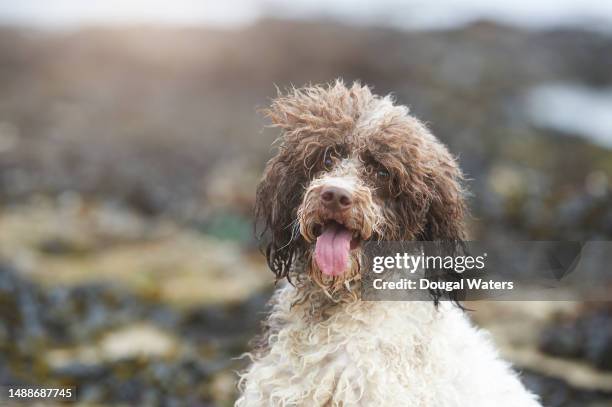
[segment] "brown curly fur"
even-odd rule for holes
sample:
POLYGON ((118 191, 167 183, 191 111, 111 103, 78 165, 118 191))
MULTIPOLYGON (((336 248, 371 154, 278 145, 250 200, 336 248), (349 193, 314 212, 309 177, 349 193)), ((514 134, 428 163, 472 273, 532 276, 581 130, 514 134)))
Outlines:
MULTIPOLYGON (((448 151, 421 122, 409 114, 407 107, 394 105, 391 98, 373 95, 368 87, 355 83, 348 88, 339 80, 331 84, 292 89, 285 95, 279 96, 265 112, 274 126, 282 130, 277 153, 267 164, 256 197, 256 215, 263 229, 268 264, 278 279, 310 275, 318 283, 338 289, 343 283, 342 279, 326 282, 317 271, 312 258, 312 234, 308 229, 308 217, 316 218, 315 211, 309 209, 308 192, 318 178, 333 170, 324 166, 326 157, 338 165, 342 160, 351 158, 359 164, 355 170, 366 195, 358 219, 363 218, 370 230, 369 239, 459 242, 465 239, 464 224, 465 208, 462 174, 455 160, 448 151), (374 206, 380 209, 375 216, 367 215, 363 210, 374 206), (389 174, 383 179, 376 179, 382 168, 389 174)), ((355 278, 355 272, 346 278, 355 278)), ((362 223, 358 230, 365 230, 362 223)))

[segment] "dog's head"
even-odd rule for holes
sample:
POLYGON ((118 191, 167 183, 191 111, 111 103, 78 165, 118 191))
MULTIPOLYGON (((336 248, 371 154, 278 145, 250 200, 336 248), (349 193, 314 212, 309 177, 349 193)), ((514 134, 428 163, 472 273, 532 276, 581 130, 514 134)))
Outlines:
POLYGON ((461 185, 462 175, 454 159, 443 145, 414 117, 410 116, 406 107, 394 105, 392 98, 373 95, 368 87, 355 84, 350 88, 339 81, 327 86, 315 86, 298 89, 276 99, 267 113, 274 125, 282 130, 277 153, 268 163, 257 191, 256 212, 267 233, 266 253, 269 265, 278 278, 307 275, 321 286, 336 290, 359 276, 360 252, 361 244, 368 240, 461 241, 464 237, 464 196, 461 185))

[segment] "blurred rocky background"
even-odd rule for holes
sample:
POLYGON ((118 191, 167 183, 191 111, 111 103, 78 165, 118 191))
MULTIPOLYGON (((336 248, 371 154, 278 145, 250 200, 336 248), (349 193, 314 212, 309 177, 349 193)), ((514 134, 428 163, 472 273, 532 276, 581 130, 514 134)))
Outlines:
MULTIPOLYGON (((330 81, 338 77, 365 82, 382 95, 392 91, 400 103, 407 104, 458 157, 470 181, 473 239, 554 240, 610 240, 612 233, 612 35, 600 26, 568 24, 536 26, 479 18, 453 26, 406 29, 401 24, 402 7, 372 22, 357 17, 279 14, 232 26, 143 24, 52 26, 5 18, 0 39, 0 384, 77 385, 80 405, 230 406, 236 394, 236 374, 246 363, 235 358, 248 350, 247 341, 256 332, 274 283, 253 236, 251 209, 256 184, 276 136, 256 110, 267 105, 278 87, 330 81)), ((504 355, 515 363, 527 385, 542 396, 545 406, 612 406, 612 307, 608 304, 543 302, 471 304, 476 322, 491 330, 504 355)), ((0 16, 12 16, 10 6, 1 6, 0 16)))

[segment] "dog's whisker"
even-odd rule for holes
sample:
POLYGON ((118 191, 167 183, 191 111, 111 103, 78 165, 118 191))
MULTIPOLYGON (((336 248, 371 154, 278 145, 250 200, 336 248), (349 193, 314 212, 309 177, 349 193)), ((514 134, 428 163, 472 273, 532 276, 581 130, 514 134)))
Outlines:
POLYGON ((299 224, 295 222, 297 222, 298 221, 293 221, 293 222, 288 225, 287 225, 286 229, 287 229, 291 228, 292 230, 289 241, 284 245, 279 248, 278 250, 282 250, 288 247, 299 235, 299 224), (297 226, 297 231, 296 229, 297 226))

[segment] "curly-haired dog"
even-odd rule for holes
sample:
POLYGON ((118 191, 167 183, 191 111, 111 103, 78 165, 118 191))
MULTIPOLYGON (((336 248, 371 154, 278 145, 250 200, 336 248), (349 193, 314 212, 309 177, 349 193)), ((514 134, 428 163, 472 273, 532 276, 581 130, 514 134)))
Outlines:
POLYGON ((470 406, 539 406, 538 399, 524 388, 508 364, 501 360, 487 335, 472 326, 461 309, 448 302, 368 302, 358 299, 360 254, 361 243, 370 240, 459 241, 464 239, 464 194, 461 186, 462 176, 456 162, 443 145, 403 106, 394 105, 392 98, 374 96, 369 88, 358 84, 348 87, 340 81, 328 86, 315 86, 293 91, 275 100, 267 112, 274 125, 282 129, 278 154, 269 161, 257 193, 257 215, 267 228, 268 243, 266 253, 269 265, 279 279, 287 278, 291 284, 283 283, 273 297, 271 313, 265 323, 265 331, 252 355, 253 363, 241 376, 239 406, 417 406, 421 407, 470 406))

